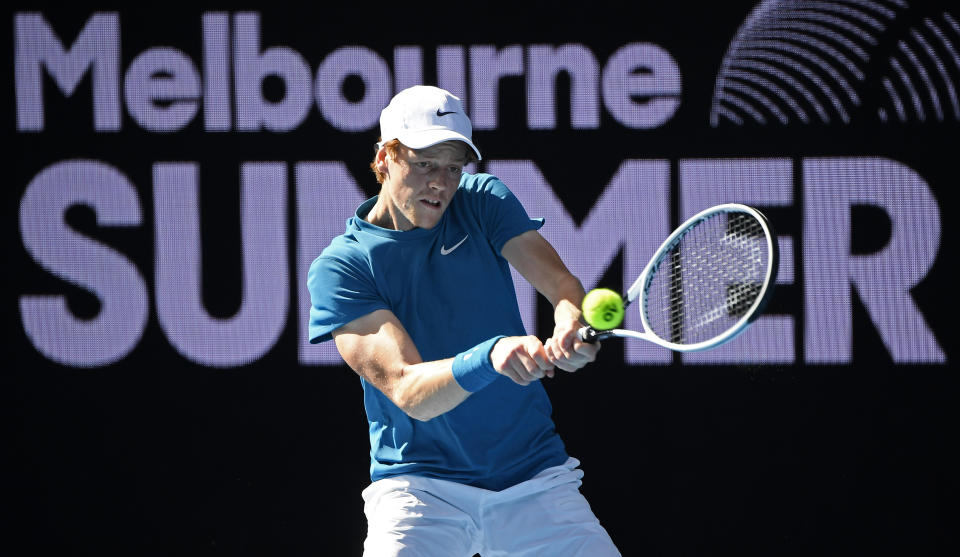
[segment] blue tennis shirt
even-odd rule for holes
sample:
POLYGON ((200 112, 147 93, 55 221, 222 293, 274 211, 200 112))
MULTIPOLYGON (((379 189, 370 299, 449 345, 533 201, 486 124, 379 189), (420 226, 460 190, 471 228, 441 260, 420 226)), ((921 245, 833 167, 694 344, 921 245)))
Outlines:
MULTIPOLYGON (((525 335, 508 263, 499 253, 508 239, 543 226, 542 219, 530 219, 521 204, 500 180, 487 174, 464 174, 449 206, 435 228, 400 231, 378 227, 363 219, 376 202, 376 197, 364 202, 347 222, 344 234, 335 238, 309 268, 308 283, 312 303, 308 333, 312 343, 330 340, 332 331, 357 318, 383 308, 395 314, 411 337, 424 361, 447 359, 496 335, 525 335)), ((425 423, 411 418, 372 385, 361 378, 371 443, 371 480, 403 474, 413 474, 449 480, 497 491, 528 479, 545 468, 563 463, 568 457, 551 419, 552 407, 540 381, 523 388, 502 375, 454 409, 425 423)))

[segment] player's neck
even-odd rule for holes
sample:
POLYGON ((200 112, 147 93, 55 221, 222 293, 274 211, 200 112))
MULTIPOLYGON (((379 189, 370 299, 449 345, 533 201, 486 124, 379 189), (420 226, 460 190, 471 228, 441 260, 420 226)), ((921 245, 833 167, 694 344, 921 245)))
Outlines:
POLYGON ((361 217, 369 223, 384 229, 404 231, 416 228, 403 215, 391 213, 389 199, 381 192, 375 204, 366 215, 361 217))

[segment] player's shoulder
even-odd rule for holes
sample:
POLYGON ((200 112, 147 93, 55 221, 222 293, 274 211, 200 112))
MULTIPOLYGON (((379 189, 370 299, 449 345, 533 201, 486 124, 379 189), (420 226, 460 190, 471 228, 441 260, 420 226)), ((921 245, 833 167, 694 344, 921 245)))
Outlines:
POLYGON ((461 178, 459 186, 460 192, 473 197, 479 197, 489 195, 501 197, 509 193, 509 189, 498 177, 491 174, 483 173, 472 174, 464 173, 461 178))
POLYGON ((351 289, 359 289, 361 285, 372 285, 374 281, 370 258, 368 253, 360 247, 358 243, 340 235, 312 261, 307 274, 307 285, 311 292, 333 291, 337 285, 349 284, 351 289))
POLYGON ((355 266, 365 266, 369 256, 369 250, 355 232, 349 229, 345 232, 333 238, 330 242, 312 262, 311 267, 344 264, 355 266))

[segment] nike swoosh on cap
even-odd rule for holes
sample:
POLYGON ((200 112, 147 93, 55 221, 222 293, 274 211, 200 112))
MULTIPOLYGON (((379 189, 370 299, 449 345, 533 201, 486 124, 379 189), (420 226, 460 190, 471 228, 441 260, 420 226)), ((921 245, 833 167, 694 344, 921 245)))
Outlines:
POLYGON ((438 107, 436 114, 438 117, 456 113, 456 111, 451 111, 441 112, 441 111, 438 107))

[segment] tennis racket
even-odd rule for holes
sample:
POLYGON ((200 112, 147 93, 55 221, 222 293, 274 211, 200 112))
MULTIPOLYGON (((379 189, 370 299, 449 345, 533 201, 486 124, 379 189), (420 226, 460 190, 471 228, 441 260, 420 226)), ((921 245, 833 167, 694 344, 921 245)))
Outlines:
POLYGON ((624 329, 598 330, 588 326, 579 330, 580 338, 587 342, 595 342, 614 337, 643 339, 675 351, 687 352, 711 349, 728 342, 741 333, 759 316, 773 292, 779 263, 776 237, 768 220, 757 210, 742 204, 723 204, 706 209, 687 220, 667 238, 623 297, 625 308, 638 299, 643 332, 624 329))

